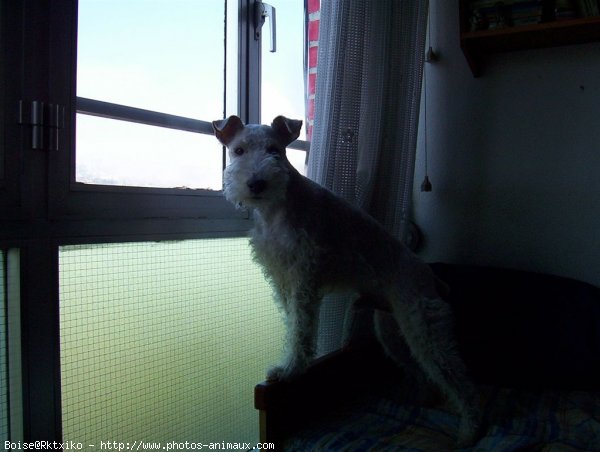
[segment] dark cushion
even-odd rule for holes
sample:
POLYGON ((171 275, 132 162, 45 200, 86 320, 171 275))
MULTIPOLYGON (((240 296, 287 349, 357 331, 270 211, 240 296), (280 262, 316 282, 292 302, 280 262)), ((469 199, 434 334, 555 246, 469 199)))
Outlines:
POLYGON ((435 263, 431 265, 436 275, 449 286, 450 290, 445 297, 453 308, 460 351, 475 381, 515 387, 587 389, 600 388, 600 289, 589 284, 568 278, 515 270, 435 263))

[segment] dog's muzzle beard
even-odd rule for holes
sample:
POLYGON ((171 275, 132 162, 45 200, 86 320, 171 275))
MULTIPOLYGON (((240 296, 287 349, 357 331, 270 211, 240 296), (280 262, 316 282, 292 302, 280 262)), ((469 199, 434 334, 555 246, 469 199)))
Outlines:
POLYGON ((269 186, 268 182, 261 178, 254 176, 245 177, 240 180, 232 179, 228 178, 226 174, 224 188, 224 193, 226 200, 232 203, 238 208, 256 207, 257 203, 266 195, 269 186))
POLYGON ((266 159, 251 169, 244 166, 237 165, 233 163, 226 167, 224 174, 224 195, 227 200, 239 208, 254 207, 262 207, 285 199, 286 189, 289 177, 289 172, 281 164, 281 162, 273 159, 266 159))

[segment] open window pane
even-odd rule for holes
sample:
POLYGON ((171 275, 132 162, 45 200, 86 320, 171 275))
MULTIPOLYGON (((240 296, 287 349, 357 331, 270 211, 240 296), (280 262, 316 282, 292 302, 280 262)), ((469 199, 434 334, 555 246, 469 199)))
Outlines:
POLYGON ((76 181, 91 184, 171 188, 199 188, 217 190, 222 189, 222 147, 213 136, 96 117, 78 114, 77 119, 77 128, 76 181))
POLYGON ((140 441, 253 442, 258 441, 258 415, 253 406, 253 386, 264 378, 266 368, 279 359, 282 345, 283 323, 260 268, 252 260, 247 238, 65 246, 59 250, 61 377, 63 436, 65 441, 73 440, 91 444, 110 439, 126 442, 140 441))
MULTIPOLYGON (((119 121, 120 116, 98 111, 98 101, 168 115, 208 122, 223 115, 225 94, 225 25, 226 3, 222 0, 80 0, 78 14, 77 97, 87 101, 87 109, 81 110, 77 117, 75 182, 89 184, 170 188, 196 188, 220 190, 223 165, 222 148, 212 136, 177 131, 185 128, 178 122, 168 125, 174 129, 141 126, 149 121, 136 113, 127 118, 133 123, 119 121)), ((237 10, 229 14, 237 20, 237 10)))
POLYGON ((224 19, 225 9, 223 0, 79 0, 78 29, 77 96, 204 120, 219 118, 223 113, 224 73, 224 19))
MULTIPOLYGON (((270 44, 268 22, 263 26, 262 39, 262 50, 261 119, 263 123, 269 123, 275 116, 282 115, 292 118, 305 120, 304 70, 304 51, 305 47, 304 32, 305 25, 304 2, 296 0, 273 0, 271 3, 276 7, 277 51, 273 53, 269 51, 270 44)), ((299 139, 305 139, 305 126, 303 128, 299 139)))

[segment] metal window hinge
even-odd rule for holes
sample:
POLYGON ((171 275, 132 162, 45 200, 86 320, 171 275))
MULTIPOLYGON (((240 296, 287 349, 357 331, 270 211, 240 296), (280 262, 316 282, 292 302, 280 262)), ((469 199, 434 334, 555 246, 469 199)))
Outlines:
POLYGON ((276 52, 276 9, 272 6, 259 0, 256 0, 254 5, 255 21, 255 39, 260 41, 261 35, 261 31, 267 17, 269 18, 270 24, 270 52, 276 52))
POLYGON ((21 100, 19 103, 19 124, 31 127, 31 148, 34 149, 54 151, 60 150, 59 131, 64 128, 65 122, 65 107, 58 104, 53 104, 35 100, 30 102, 21 100))

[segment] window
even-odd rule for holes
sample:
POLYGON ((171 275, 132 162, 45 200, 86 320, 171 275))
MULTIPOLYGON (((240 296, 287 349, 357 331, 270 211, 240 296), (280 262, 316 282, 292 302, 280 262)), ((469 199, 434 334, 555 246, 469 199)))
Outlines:
MULTIPOLYGON (((303 99, 288 103, 288 94, 303 92, 303 11, 298 2, 271 0, 278 14, 280 55, 261 51, 261 42, 254 39, 254 0, 201 1, 191 0, 152 1, 52 0, 45 2, 0 2, 0 76, 3 82, 0 95, 4 180, 0 181, 0 238, 6 287, 5 332, 17 331, 16 338, 2 345, 1 365, 8 363, 9 378, 2 388, 0 407, 8 400, 9 408, 0 424, 11 439, 95 440, 109 434, 162 436, 206 433, 212 440, 252 441, 257 438, 257 415, 251 404, 252 388, 280 352, 283 325, 264 278, 251 259, 245 234, 250 225, 246 213, 235 210, 220 194, 224 152, 213 137, 209 121, 235 113, 250 123, 274 112, 269 103, 283 108, 276 113, 304 118, 303 99), (261 95, 272 81, 262 80, 260 63, 285 54, 294 62, 295 81, 282 72, 288 83, 273 96, 261 95), (54 112, 58 121, 49 123, 29 115, 35 106, 54 112), (40 146, 32 146, 36 132, 44 139, 40 146), (207 76, 206 86, 193 81, 207 76), (21 125, 14 120, 21 106, 21 125)), ((303 170, 307 140, 293 142, 289 157, 303 170)))
MULTIPOLYGON (((276 19, 277 29, 284 32, 277 33, 276 46, 276 52, 270 52, 270 39, 263 37, 261 46, 262 58, 261 117, 263 121, 269 123, 272 119, 281 114, 294 119, 303 119, 305 123, 300 136, 300 140, 306 140, 306 132, 307 128, 305 111, 306 101, 305 91, 297 88, 304 86, 305 74, 305 54, 306 50, 305 31, 306 23, 305 19, 304 2, 296 0, 280 0, 271 2, 276 6, 276 19)), ((296 149, 292 148, 287 150, 287 156, 293 166, 303 174, 305 174, 306 149, 296 149)))
MULTIPOLYGON (((305 17, 300 1, 282 0, 277 6, 280 52, 264 52, 255 37, 254 16, 255 0, 154 1, 150 9, 144 1, 107 1, 81 0, 78 8, 57 17, 55 27, 72 30, 60 36, 66 67, 77 60, 75 71, 67 71, 57 80, 73 80, 60 91, 65 97, 76 91, 76 117, 67 115, 63 139, 66 150, 50 157, 50 211, 53 216, 86 217, 181 217, 237 220, 244 217, 224 201, 220 192, 225 158, 222 148, 212 135, 211 120, 236 113, 248 122, 270 122, 274 113, 304 118, 305 105, 303 84, 306 43, 304 39, 305 17), (294 77, 276 67, 293 68, 294 77)), ((308 142, 298 140, 289 146, 290 161, 303 173, 308 142)))
POLYGON ((77 83, 78 108, 76 143, 76 182, 91 184, 220 190, 223 158, 222 147, 211 135, 210 120, 223 117, 224 111, 226 69, 237 71, 237 67, 227 68, 225 64, 226 23, 227 4, 222 0, 206 0, 201 2, 186 0, 167 0, 148 2, 140 0, 118 1, 80 0, 78 12, 77 83))
MULTIPOLYGON (((198 2, 189 0, 155 1, 150 9, 145 1, 110 1, 80 0, 78 15, 77 73, 76 182, 88 184, 221 190, 224 158, 221 145, 213 138, 210 122, 228 114, 226 106, 233 112, 231 97, 236 94, 238 68, 235 59, 228 56, 237 52, 237 36, 227 29, 237 25, 238 14, 233 1, 213 0, 198 2)), ((304 4, 296 0, 280 0, 277 4, 277 24, 286 32, 277 34, 279 51, 270 52, 270 39, 262 39, 261 119, 266 123, 279 114, 304 119, 305 101, 304 91, 297 88, 304 84, 304 4)), ((300 150, 290 150, 290 159, 299 170, 304 171, 305 145, 299 144, 300 150)))

